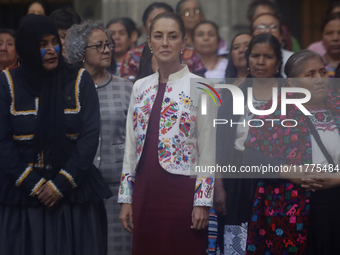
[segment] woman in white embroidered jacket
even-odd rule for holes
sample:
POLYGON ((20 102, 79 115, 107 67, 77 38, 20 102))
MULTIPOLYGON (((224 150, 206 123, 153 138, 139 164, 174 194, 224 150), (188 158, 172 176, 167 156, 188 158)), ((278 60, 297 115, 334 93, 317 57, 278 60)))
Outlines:
POLYGON ((186 44, 184 24, 180 17, 172 13, 160 13, 152 22, 148 39, 149 46, 159 65, 158 71, 154 74, 137 81, 134 86, 128 111, 126 145, 121 183, 118 202, 122 204, 120 218, 125 229, 133 234, 133 241, 132 254, 206 254, 206 228, 208 224, 209 212, 212 203, 214 180, 210 174, 201 173, 195 178, 190 178, 190 173, 200 166, 206 166, 213 165, 215 161, 215 131, 212 120, 216 111, 216 107, 208 107, 209 115, 201 115, 200 99, 201 91, 197 82, 190 90, 190 78, 200 78, 189 72, 188 67, 180 63, 180 55, 186 44))

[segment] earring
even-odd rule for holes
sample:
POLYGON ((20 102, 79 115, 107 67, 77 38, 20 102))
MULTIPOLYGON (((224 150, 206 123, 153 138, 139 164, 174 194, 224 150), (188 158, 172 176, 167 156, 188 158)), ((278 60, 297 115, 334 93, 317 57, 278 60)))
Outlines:
POLYGON ((279 70, 276 70, 276 74, 280 73, 279 72, 279 70))
POLYGON ((250 68, 247 68, 248 73, 250 70, 250 68))
POLYGON ((151 54, 153 54, 153 50, 151 50, 151 54))
POLYGON ((85 59, 83 59, 82 62, 85 63, 85 59))
POLYGON ((183 51, 181 51, 182 56, 183 55, 183 51))

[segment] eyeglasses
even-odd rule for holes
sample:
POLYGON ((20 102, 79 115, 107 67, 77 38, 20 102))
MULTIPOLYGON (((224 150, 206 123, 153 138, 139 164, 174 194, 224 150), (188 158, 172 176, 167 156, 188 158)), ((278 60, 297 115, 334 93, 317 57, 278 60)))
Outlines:
POLYGON ((97 52, 99 53, 103 53, 105 51, 105 47, 109 47, 107 48, 111 51, 114 51, 115 47, 115 44, 113 43, 108 43, 104 44, 103 42, 98 43, 100 44, 87 46, 84 48, 96 48, 97 52))
POLYGON ((182 16, 189 17, 187 16, 193 15, 191 16, 199 15, 200 13, 200 9, 198 8, 191 10, 185 10, 182 12, 182 16))
POLYGON ((267 26, 262 24, 263 25, 259 25, 255 27, 254 31, 262 32, 262 33, 266 31, 267 29, 271 32, 275 32, 278 31, 278 26, 274 25, 267 26))

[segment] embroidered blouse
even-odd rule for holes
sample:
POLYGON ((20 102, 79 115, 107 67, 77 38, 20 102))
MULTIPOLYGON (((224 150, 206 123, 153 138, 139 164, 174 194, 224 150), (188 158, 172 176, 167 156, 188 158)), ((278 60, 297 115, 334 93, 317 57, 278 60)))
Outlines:
MULTIPOLYGON (((186 65, 182 70, 170 75, 166 87, 161 110, 161 116, 159 126, 159 133, 158 156, 159 162, 165 171, 174 174, 186 175, 197 174, 194 202, 194 206, 212 206, 214 181, 213 176, 208 173, 202 172, 195 173, 196 166, 215 166, 215 137, 216 131, 213 125, 213 120, 216 113, 217 107, 211 104, 212 100, 208 100, 209 115, 202 115, 200 102, 201 90, 190 86, 191 78, 198 78, 202 82, 202 78, 190 73, 186 65)), ((132 203, 132 199, 133 185, 136 168, 143 150, 149 118, 154 101, 157 94, 159 79, 158 70, 156 73, 137 81, 133 88, 127 119, 125 152, 123 164, 123 169, 118 199, 118 203, 132 203)))
MULTIPOLYGON (((340 137, 338 128, 331 113, 329 109, 325 108, 308 108, 309 112, 313 115, 310 116, 312 122, 320 136, 320 138, 328 152, 331 156, 335 164, 340 164, 340 137)), ((320 168, 328 165, 327 160, 317 143, 313 135, 311 135, 312 159, 313 164, 320 164, 320 168)))

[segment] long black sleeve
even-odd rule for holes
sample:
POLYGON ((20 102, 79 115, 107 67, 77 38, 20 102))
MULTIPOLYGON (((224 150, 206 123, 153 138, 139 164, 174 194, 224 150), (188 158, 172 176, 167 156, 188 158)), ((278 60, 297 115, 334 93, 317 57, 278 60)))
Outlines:
MULTIPOLYGON (((0 76, 0 170, 7 180, 9 180, 11 185, 14 185, 19 188, 25 193, 29 195, 35 195, 32 193, 37 185, 37 184, 43 182, 43 179, 40 174, 33 170, 32 165, 25 162, 21 157, 17 146, 13 138, 13 134, 11 124, 11 111, 14 112, 13 105, 11 94, 10 87, 7 81, 4 72, 0 76)), ((19 118, 23 116, 15 116, 15 118, 19 118)))
POLYGON ((100 112, 98 96, 92 78, 88 72, 84 70, 82 77, 81 77, 79 97, 81 110, 80 111, 80 115, 81 129, 80 134, 76 142, 71 156, 66 165, 50 183, 53 183, 62 194, 67 194, 81 182, 84 176, 92 164, 97 150, 100 131, 100 112))

